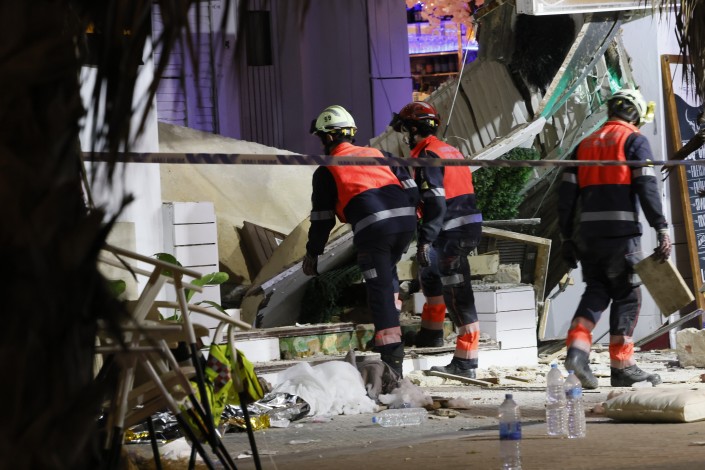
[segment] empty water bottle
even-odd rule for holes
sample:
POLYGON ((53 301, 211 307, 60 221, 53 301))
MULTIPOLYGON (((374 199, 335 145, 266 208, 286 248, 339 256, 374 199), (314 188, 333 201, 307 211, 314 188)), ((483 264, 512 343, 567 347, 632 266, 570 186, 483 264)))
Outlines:
POLYGON ((521 456, 520 452, 521 432, 521 419, 519 407, 513 399, 513 394, 505 394, 505 400, 499 408, 498 416, 499 420, 500 456, 503 470, 521 470, 521 456))
POLYGON ((423 408, 398 408, 394 409, 387 409, 372 418, 372 422, 381 426, 386 427, 406 426, 415 425, 420 425, 427 417, 427 411, 423 408))
POLYGON ((547 376, 546 403, 546 416, 547 434, 550 436, 565 436, 567 433, 567 425, 566 394, 564 390, 564 379, 562 373, 554 362, 547 376))
POLYGON ((564 387, 566 398, 567 420, 567 434, 569 438, 581 438, 586 436, 586 426, 585 415, 583 406, 582 387, 580 380, 575 375, 573 371, 569 370, 569 374, 565 381, 564 387))

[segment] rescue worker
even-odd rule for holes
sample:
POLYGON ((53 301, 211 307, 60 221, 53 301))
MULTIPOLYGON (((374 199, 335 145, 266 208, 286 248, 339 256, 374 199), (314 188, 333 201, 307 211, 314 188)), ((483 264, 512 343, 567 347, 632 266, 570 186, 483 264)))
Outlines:
MULTIPOLYGON (((426 300, 422 311, 421 326, 415 340, 416 347, 438 347, 443 345, 443 325, 447 309, 458 331, 454 356, 448 366, 432 366, 431 370, 472 378, 476 378, 480 329, 470 277, 470 268, 467 258, 480 242, 482 216, 476 205, 471 172, 468 166, 415 167, 414 178, 421 194, 420 215, 417 233, 417 261, 420 267, 420 284, 426 300)), ((440 125, 440 116, 430 103, 415 101, 406 105, 394 116, 390 125, 395 131, 405 133, 411 146, 411 158, 442 159, 464 159, 463 155, 455 148, 437 138, 436 134, 440 125)))
MULTIPOLYGON (((381 354, 381 359, 401 376, 404 353, 399 317, 395 304, 393 281, 397 263, 407 249, 414 235, 416 222, 415 211, 416 198, 402 184, 388 166, 321 166, 315 170, 312 180, 312 199, 311 224, 302 268, 305 275, 317 275, 317 257, 322 254, 330 233, 335 225, 335 217, 352 225, 354 246, 357 253, 357 263, 365 280, 368 306, 372 314, 375 327, 374 349, 381 354)), ((353 117, 342 106, 327 106, 312 123, 311 133, 319 137, 326 155, 352 157, 384 157, 378 149, 353 145, 353 138, 357 130, 353 117)))
MULTIPOLYGON (((610 336, 611 386, 616 387, 630 386, 636 382, 647 381, 654 385, 661 383, 659 375, 646 373, 636 365, 632 335, 638 319, 641 298, 638 279, 632 268, 641 258, 641 225, 638 220, 640 204, 648 222, 657 232, 658 245, 653 255, 664 263, 670 255, 671 246, 667 222, 663 214, 657 178, 652 166, 625 166, 576 166, 565 170, 559 190, 558 207, 562 255, 569 267, 576 268, 579 259, 582 263, 582 270, 586 288, 572 320, 567 337, 566 369, 573 370, 585 389, 595 389, 599 383, 589 367, 589 357, 592 341, 592 331, 610 302, 610 336), (577 230, 573 227, 579 201, 581 206, 577 230)), ((653 119, 653 115, 639 91, 634 89, 622 89, 612 95, 608 102, 608 120, 602 127, 582 141, 575 150, 573 158, 579 161, 611 160, 645 162, 654 161, 648 140, 639 132, 639 126, 653 119)))

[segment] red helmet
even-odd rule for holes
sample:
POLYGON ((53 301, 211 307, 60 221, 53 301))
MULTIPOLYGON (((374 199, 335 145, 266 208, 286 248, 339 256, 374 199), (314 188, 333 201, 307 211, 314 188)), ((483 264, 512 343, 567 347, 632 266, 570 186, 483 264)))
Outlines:
POLYGON ((423 124, 432 128, 437 128, 440 124, 440 117, 434 106, 426 102, 414 101, 404 106, 398 114, 395 113, 390 124, 396 132, 401 132, 401 126, 406 123, 411 124, 423 124))

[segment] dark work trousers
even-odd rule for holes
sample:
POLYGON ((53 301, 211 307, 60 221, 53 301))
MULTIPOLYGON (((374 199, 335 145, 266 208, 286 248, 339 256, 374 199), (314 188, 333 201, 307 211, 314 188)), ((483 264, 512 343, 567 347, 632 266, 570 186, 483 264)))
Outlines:
POLYGON ((574 317, 582 317, 596 324, 611 301, 610 316, 610 335, 631 337, 637 322, 641 300, 638 277, 634 274, 633 267, 642 257, 640 242, 640 237, 622 237, 618 238, 592 238, 578 241, 578 247, 582 268, 583 277, 586 287, 574 317))
POLYGON ((396 265, 408 247, 413 236, 413 232, 402 232, 397 234, 383 235, 373 240, 356 243, 358 265, 362 273, 366 283, 368 307, 372 314, 375 327, 375 346, 379 348, 388 345, 401 343, 401 332, 398 312, 394 300, 394 276, 396 272, 396 265))
POLYGON ((471 238, 445 238, 442 233, 434 243, 431 252, 431 263, 429 267, 422 268, 420 275, 421 287, 426 298, 442 295, 452 320, 458 328, 478 321, 471 281, 471 273, 467 258, 469 254, 479 244, 479 239, 471 238))

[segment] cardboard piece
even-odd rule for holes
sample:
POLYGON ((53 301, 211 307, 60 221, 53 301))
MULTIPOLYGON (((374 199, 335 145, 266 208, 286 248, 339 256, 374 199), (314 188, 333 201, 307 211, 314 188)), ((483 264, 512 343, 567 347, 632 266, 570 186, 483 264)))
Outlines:
POLYGON ((664 316, 668 316, 692 302, 695 298, 692 292, 685 282, 676 268, 670 260, 662 263, 658 261, 652 256, 648 256, 634 266, 634 270, 639 276, 664 316))

